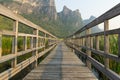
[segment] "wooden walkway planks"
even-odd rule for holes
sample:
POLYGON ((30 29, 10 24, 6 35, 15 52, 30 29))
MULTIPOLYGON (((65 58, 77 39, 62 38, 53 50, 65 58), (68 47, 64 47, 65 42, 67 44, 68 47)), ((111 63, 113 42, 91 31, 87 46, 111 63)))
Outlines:
POLYGON ((47 57, 47 58, 40 63, 38 67, 31 71, 24 79, 25 80, 97 80, 97 79, 89 69, 81 62, 73 52, 71 52, 64 43, 60 43, 60 45, 59 43, 57 47, 56 45, 56 47, 47 57))

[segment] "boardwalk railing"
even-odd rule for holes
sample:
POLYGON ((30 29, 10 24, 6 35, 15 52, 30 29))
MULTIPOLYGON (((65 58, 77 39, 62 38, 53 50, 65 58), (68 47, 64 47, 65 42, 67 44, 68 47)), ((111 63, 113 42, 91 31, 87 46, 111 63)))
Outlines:
MULTIPOLYGON (((90 23, 86 25, 82 28, 73 34, 66 38, 66 42, 68 46, 69 46, 77 51, 79 51, 80 55, 86 57, 86 62, 87 66, 91 69, 91 64, 97 69, 105 75, 111 80, 120 80, 120 72, 118 72, 118 74, 109 67, 110 63, 110 61, 112 61, 117 64, 120 65, 120 27, 119 29, 109 30, 109 20, 120 15, 120 3, 108 11, 104 14, 97 18, 93 21, 90 23), (119 53, 115 55, 115 54, 110 53, 110 46, 111 48, 110 41, 110 35, 118 35, 116 36, 118 40, 117 41, 118 44, 115 46, 118 46, 118 49, 119 50, 115 51, 119 53), (100 23, 104 23, 104 31, 95 33, 93 33, 90 31, 92 27, 99 25, 97 24, 102 24, 100 23), (98 60, 95 58, 94 59, 94 55, 103 59, 103 62, 102 63, 98 60), (100 49, 100 47, 102 43, 100 43, 100 39, 101 41, 103 38, 103 50, 100 49)), ((114 69, 118 69, 119 68, 120 70, 120 66, 114 66, 114 69)))
MULTIPOLYGON (((13 21, 13 30, 0 30, 0 65, 1 67, 2 63, 9 62, 11 63, 11 68, 8 69, 0 73, 0 80, 4 80, 9 79, 26 67, 32 63, 34 63, 36 67, 37 66, 38 58, 42 56, 44 54, 51 50, 56 44, 57 39, 56 37, 45 30, 29 21, 19 15, 15 14, 6 8, 1 5, 0 6, 0 16, 1 16, 5 18, 7 18, 13 21), (4 36, 11 37, 12 37, 12 46, 11 50, 12 49, 10 54, 4 55, 3 54, 3 47, 2 42, 3 44, 3 38, 4 36), (30 28, 31 28, 32 33, 27 34, 29 33, 25 32, 27 33, 22 32, 24 33, 19 32, 20 24, 22 24, 30 28), (19 45, 19 37, 22 37, 23 42, 22 47, 23 49, 21 50, 20 51, 18 47, 19 45), (22 56, 24 59, 26 54, 30 55, 32 55, 28 57, 28 58, 21 61, 20 60, 22 59, 18 57, 22 56), (29 45, 28 43, 29 40, 29 45)), ((9 44, 4 44, 7 45, 9 44)))

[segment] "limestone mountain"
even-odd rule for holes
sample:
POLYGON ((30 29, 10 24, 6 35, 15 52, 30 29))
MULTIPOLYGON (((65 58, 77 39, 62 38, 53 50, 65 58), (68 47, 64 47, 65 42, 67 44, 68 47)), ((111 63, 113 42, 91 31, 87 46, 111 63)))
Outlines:
POLYGON ((57 13, 55 4, 55 0, 0 0, 0 4, 1 4, 12 10, 13 12, 19 14, 36 24, 42 27, 50 32, 54 35, 55 35, 59 37, 65 37, 73 33, 83 26, 83 22, 79 10, 77 10, 73 11, 68 8, 65 5, 62 12, 57 13))
POLYGON ((0 3, 12 10, 14 12, 20 14, 28 14, 41 15, 45 18, 52 19, 56 20, 57 18, 57 14, 54 0, 0 0, 0 3))
POLYGON ((64 25, 68 28, 69 32, 69 34, 74 31, 76 31, 82 27, 83 25, 83 23, 80 12, 78 11, 80 10, 77 10, 73 11, 68 8, 65 6, 64 5, 63 11, 62 11, 59 13, 58 14, 59 19, 61 20, 64 25))

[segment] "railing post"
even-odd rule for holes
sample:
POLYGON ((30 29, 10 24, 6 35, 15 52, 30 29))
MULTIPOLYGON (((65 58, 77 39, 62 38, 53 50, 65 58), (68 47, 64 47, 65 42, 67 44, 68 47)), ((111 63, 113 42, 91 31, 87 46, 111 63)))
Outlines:
POLYGON ((35 67, 37 67, 38 57, 38 48, 37 50, 38 46, 38 42, 39 30, 36 30, 36 37, 37 35, 36 40, 36 50, 35 54, 36 56, 36 60, 35 67))
POLYGON ((33 46, 33 37, 31 37, 30 40, 30 47, 32 50, 33 46))
MULTIPOLYGON (((75 42, 75 36, 73 36, 73 46, 72 44, 73 48, 76 48, 75 47, 75 44, 74 46, 75 42)), ((73 49, 73 53, 74 52, 76 51, 73 49)))
POLYGON ((0 58, 2 55, 2 35, 0 35, 0 58))
MULTIPOLYGON (((91 40, 90 42, 90 36, 86 36, 86 45, 89 49, 91 47, 90 44, 91 40)), ((86 52, 88 57, 91 57, 91 50, 87 49, 86 52)), ((91 63, 87 58, 87 65, 90 70, 91 70, 91 63)), ((86 35, 90 34, 90 29, 87 29, 86 31, 86 35)))
POLYGON ((13 31, 15 32, 15 35, 12 42, 12 53, 15 54, 16 57, 12 60, 11 65, 11 67, 16 67, 17 63, 17 47, 18 43, 17 45, 18 35, 18 21, 16 20, 13 27, 13 31))
MULTIPOLYGON (((109 30, 109 21, 107 20, 105 21, 104 22, 104 50, 105 54, 108 54, 109 52, 109 37, 110 36, 106 35, 106 31, 109 30)), ((105 68, 109 68, 109 60, 106 56, 105 59, 105 68)))
POLYGON ((99 36, 94 37, 96 38, 96 50, 99 50, 99 36))
POLYGON ((79 41, 79 45, 80 47, 79 48, 81 52, 81 47, 82 41, 80 37, 79 41))
POLYGON ((37 29, 35 29, 34 32, 35 36, 36 34, 35 43, 35 49, 36 47, 35 54, 35 67, 37 67, 38 57, 38 49, 37 51, 38 45, 38 37, 39 33, 38 35, 39 30, 37 29))
POLYGON ((90 40, 90 48, 93 49, 93 37, 91 37, 90 40))
POLYGON ((46 47, 46 40, 47 34, 45 32, 44 41, 44 51, 46 47))
POLYGON ((85 39, 83 37, 83 46, 85 46, 85 39))
POLYGON ((27 36, 25 36, 24 39, 23 43, 24 47, 24 50, 27 50, 27 36))

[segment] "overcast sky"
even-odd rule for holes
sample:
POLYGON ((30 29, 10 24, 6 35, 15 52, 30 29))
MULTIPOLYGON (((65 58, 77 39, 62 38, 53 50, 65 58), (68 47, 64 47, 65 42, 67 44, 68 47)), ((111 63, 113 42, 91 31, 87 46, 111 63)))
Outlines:
MULTIPOLYGON (((81 14, 83 19, 87 19, 92 15, 96 17, 98 17, 110 9, 116 5, 120 3, 120 0, 55 0, 56 2, 56 6, 57 12, 63 11, 62 10, 64 5, 65 5, 72 10, 74 10, 79 9, 79 10, 81 14)), ((120 27, 120 23, 118 23, 118 20, 120 22, 120 16, 112 20, 110 20, 110 27, 111 29, 120 27)))

